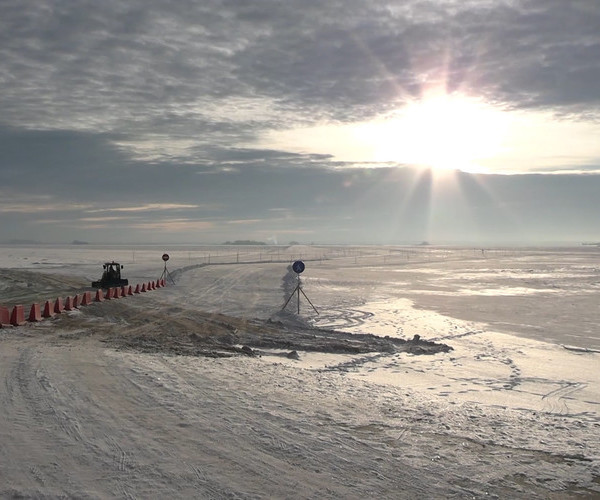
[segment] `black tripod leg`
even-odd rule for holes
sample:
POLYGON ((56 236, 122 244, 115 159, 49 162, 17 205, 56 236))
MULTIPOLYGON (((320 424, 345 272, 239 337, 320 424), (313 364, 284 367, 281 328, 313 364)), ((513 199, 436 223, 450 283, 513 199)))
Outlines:
POLYGON ((167 269, 166 272, 173 285, 175 285, 175 282, 170 273, 167 269))
POLYGON ((285 309, 288 304, 299 288, 299 284, 294 290, 286 301, 282 308, 282 310, 285 309))
POLYGON ((174 280, 172 277, 166 266, 166 264, 163 271, 164 272, 160 275, 162 276, 158 279, 162 280, 164 278, 166 282, 166 278, 168 277, 171 281, 174 286, 175 284, 174 280))
POLYGON ((319 313, 318 311, 307 296, 304 291, 300 288, 299 290, 300 290, 306 299, 318 315, 319 313))

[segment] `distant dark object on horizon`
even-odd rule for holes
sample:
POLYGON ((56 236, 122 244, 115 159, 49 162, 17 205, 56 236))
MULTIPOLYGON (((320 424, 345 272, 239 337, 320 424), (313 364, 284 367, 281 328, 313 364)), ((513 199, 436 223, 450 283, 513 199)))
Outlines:
POLYGON ((89 243, 87 241, 73 240, 71 244, 74 245, 88 245, 89 243))
POLYGON ((228 241, 223 244, 226 245, 251 245, 249 246, 267 245, 267 243, 259 241, 249 240, 236 240, 232 242, 228 241))

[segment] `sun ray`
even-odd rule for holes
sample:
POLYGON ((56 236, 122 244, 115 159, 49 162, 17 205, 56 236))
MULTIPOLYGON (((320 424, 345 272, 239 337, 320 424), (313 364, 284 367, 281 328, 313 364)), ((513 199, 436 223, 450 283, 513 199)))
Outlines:
MULTIPOLYGON (((401 194, 398 199, 399 201, 394 211, 391 216, 390 225, 390 235, 393 240, 400 240, 405 242, 408 238, 403 233, 403 229, 407 224, 407 220, 412 220, 419 217, 424 223, 422 236, 421 240, 425 239, 427 231, 425 225, 430 220, 431 198, 431 173, 428 169, 404 168, 400 170, 403 172, 402 179, 406 184, 402 185, 401 194)), ((390 176, 388 180, 392 183, 396 182, 395 176, 390 176)))

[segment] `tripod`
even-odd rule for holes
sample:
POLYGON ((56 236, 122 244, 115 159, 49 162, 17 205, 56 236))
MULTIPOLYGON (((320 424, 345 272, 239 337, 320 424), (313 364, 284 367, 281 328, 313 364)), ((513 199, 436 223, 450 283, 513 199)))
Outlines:
POLYGON ((298 281, 297 285, 294 290, 286 301, 281 310, 284 310, 294 295, 297 294, 297 313, 300 314, 300 294, 301 292, 317 314, 319 314, 318 310, 315 307, 302 289, 300 277, 298 273, 298 281))
POLYGON ((167 275, 168 277, 171 281, 174 286, 175 284, 175 283, 171 275, 167 269, 166 261, 165 261, 163 273, 159 279, 162 280, 163 278, 166 280, 167 275))

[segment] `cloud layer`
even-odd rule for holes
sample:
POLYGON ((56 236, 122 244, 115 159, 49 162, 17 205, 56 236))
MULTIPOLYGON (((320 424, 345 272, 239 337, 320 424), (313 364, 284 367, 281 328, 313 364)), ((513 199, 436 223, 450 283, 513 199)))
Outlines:
MULTIPOLYGON (((370 1, 241 2, 228 0, 163 2, 148 0, 85 2, 4 0, 0 10, 0 208, 5 232, 0 239, 25 238, 44 240, 96 239, 155 241, 167 232, 185 241, 215 241, 251 237, 265 239, 276 233, 307 241, 398 242, 422 240, 519 240, 535 233, 537 239, 600 238, 599 226, 588 215, 599 203, 585 197, 598 178, 527 176, 507 180, 501 176, 463 178, 462 198, 436 196, 437 204, 457 213, 454 234, 443 233, 432 190, 414 169, 400 165, 378 172, 324 154, 268 148, 261 141, 269 132, 328 123, 345 124, 364 122, 401 107, 434 87, 478 97, 504 110, 543 111, 563 121, 600 123, 600 6, 596 0, 517 0, 465 2, 456 0, 370 1), (526 188, 540 197, 538 202, 519 194, 526 188), (496 196, 482 199, 483 182, 496 196), (555 214, 556 197, 565 203, 562 212, 555 214)), ((589 158, 589 171, 600 168, 599 158, 589 158)))

